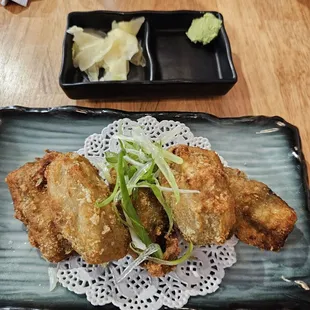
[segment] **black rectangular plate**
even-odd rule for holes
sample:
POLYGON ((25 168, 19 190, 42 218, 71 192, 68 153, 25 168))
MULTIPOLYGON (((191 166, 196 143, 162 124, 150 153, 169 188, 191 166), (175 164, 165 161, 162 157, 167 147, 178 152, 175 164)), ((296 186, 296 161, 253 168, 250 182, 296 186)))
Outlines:
POLYGON ((68 16, 67 29, 74 25, 84 28, 92 28, 107 32, 111 29, 111 21, 127 21, 142 16, 146 19, 138 34, 138 40, 142 42, 143 51, 147 66, 143 68, 131 65, 127 81, 90 82, 79 69, 74 68, 72 60, 72 36, 66 33, 63 46, 63 56, 61 72, 59 80, 60 85, 70 99, 89 99, 93 100, 108 99, 116 100, 127 99, 151 99, 155 98, 217 96, 226 94, 237 81, 237 75, 233 64, 228 36, 225 30, 223 16, 217 12, 211 12, 223 22, 219 35, 208 45, 194 44, 188 39, 185 33, 190 26, 193 19, 200 17, 207 12, 197 11, 147 11, 127 12, 93 11, 91 12, 71 12, 68 16))

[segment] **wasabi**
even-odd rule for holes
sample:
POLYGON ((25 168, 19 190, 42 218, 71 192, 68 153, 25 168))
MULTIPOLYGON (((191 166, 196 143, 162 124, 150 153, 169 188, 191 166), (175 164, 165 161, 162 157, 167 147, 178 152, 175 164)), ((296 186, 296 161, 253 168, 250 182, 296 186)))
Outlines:
POLYGON ((187 32, 186 33, 187 37, 193 42, 195 43, 200 42, 204 45, 208 44, 209 43, 217 36, 222 25, 222 21, 220 20, 211 13, 205 13, 203 17, 199 18, 193 20, 191 25, 187 32))

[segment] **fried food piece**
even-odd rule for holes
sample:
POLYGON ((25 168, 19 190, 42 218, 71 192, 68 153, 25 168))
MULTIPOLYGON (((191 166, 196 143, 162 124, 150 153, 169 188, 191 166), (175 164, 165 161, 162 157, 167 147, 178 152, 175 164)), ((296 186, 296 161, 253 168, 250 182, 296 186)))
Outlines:
MULTIPOLYGON (((174 234, 166 235, 169 224, 168 218, 162 206, 150 189, 144 188, 140 188, 137 192, 135 199, 133 199, 133 203, 143 226, 144 226, 152 241, 159 244, 164 251, 163 260, 173 260, 177 259, 180 252, 178 237, 174 234)), ((149 261, 142 265, 148 270, 148 271, 151 276, 155 277, 159 277, 163 276, 171 271, 176 267, 172 266, 162 265, 149 261)))
POLYGON ((169 224, 167 216, 162 206, 157 199, 150 189, 146 188, 139 188, 134 196, 132 201, 135 208, 138 216, 142 224, 148 233, 152 241, 157 243, 161 243, 164 239, 164 235, 167 233, 169 224))
POLYGON ((76 252, 80 254, 87 263, 94 264, 99 264, 122 258, 128 253, 128 246, 130 241, 128 231, 119 220, 111 204, 101 208, 96 207, 95 204, 98 199, 103 199, 109 196, 110 192, 108 187, 100 177, 97 169, 85 158, 75 153, 67 153, 65 154, 60 154, 48 167, 45 174, 49 196, 56 202, 52 205, 52 209, 55 215, 55 224, 58 228, 63 236, 69 241, 76 252))
POLYGON ((58 155, 57 153, 48 153, 45 157, 34 162, 28 163, 16 170, 9 173, 6 179, 13 200, 15 212, 15 217, 24 223, 28 230, 28 237, 31 245, 38 248, 44 258, 51 262, 59 262, 66 258, 71 254, 73 250, 70 244, 59 232, 53 221, 53 215, 50 207, 52 203, 46 189, 44 177, 44 172, 46 168, 58 155))
POLYGON ((253 180, 249 180, 246 174, 237 169, 225 168, 225 172, 228 177, 230 189, 234 197, 236 204, 236 217, 235 234, 240 240, 250 245, 258 247, 262 249, 276 251, 280 250, 283 246, 287 237, 292 230, 297 219, 295 211, 291 208, 267 186, 260 182, 253 180))
MULTIPOLYGON (((165 211, 162 206, 153 193, 151 189, 147 188, 136 188, 136 191, 131 195, 132 202, 136 210, 138 216, 142 224, 148 233, 152 241, 160 244, 164 241, 164 237, 168 230, 169 223, 168 218, 165 211)), ((112 192, 115 186, 116 178, 116 172, 113 167, 110 171, 111 180, 110 189, 112 192)))
MULTIPOLYGON (((198 245, 217 244, 223 244, 228 238, 235 223, 235 207, 234 200, 228 187, 228 181, 221 162, 217 154, 212 151, 202 149, 198 147, 192 147, 184 145, 178 145, 168 149, 173 153, 183 159, 183 165, 171 163, 170 167, 175 177, 178 187, 182 189, 200 190, 200 193, 190 194, 181 194, 179 203, 177 203, 173 193, 167 192, 164 193, 167 203, 172 207, 174 220, 185 240, 190 241, 194 244, 198 245)), ((160 180, 162 186, 169 186, 167 180, 161 175, 160 180)))
MULTIPOLYGON (((175 233, 165 237, 165 247, 166 245, 165 251, 163 255, 163 259, 166 260, 172 261, 177 259, 181 251, 180 247, 179 246, 179 241, 175 233)), ((161 277, 168 273, 172 271, 177 267, 175 266, 163 265, 159 264, 149 261, 147 261, 144 266, 148 271, 151 276, 156 277, 161 277)))
MULTIPOLYGON (((173 260, 177 259, 180 252, 179 241, 175 233, 171 233, 168 237, 167 234, 169 225, 169 221, 165 211, 162 206, 153 193, 151 189, 145 188, 139 188, 132 194, 132 201, 142 225, 143 225, 152 241, 153 242, 159 244, 164 252, 163 257, 164 260, 173 260)), ((146 268, 151 276, 156 277, 161 277, 175 269, 175 267, 173 266, 162 265, 149 261, 142 263, 142 267, 146 268)), ((116 172, 114 168, 110 170, 111 179, 110 190, 113 190, 116 182, 116 172)), ((137 254, 129 249, 129 254, 136 258, 137 254)))

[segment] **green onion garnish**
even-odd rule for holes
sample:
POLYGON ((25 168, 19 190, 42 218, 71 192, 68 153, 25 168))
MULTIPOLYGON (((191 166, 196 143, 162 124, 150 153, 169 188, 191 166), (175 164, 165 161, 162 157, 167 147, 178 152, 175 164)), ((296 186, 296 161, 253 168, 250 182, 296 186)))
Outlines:
MULTIPOLYGON (((179 189, 173 174, 169 166, 169 161, 178 164, 183 164, 183 159, 164 149, 162 145, 171 141, 182 129, 177 127, 162 138, 160 143, 151 141, 139 126, 132 128, 132 136, 127 136, 123 135, 123 129, 119 127, 119 134, 113 137, 118 139, 121 147, 119 154, 108 151, 105 155, 107 166, 102 168, 110 183, 111 178, 109 174, 109 169, 114 168, 116 172, 116 180, 114 189, 110 196, 104 200, 96 203, 96 207, 103 207, 113 202, 113 207, 119 218, 129 229, 137 253, 151 246, 152 242, 146 230, 142 224, 133 205, 132 200, 137 192, 138 188, 147 188, 151 189, 153 193, 162 206, 167 215, 169 223, 169 228, 166 236, 169 236, 173 228, 173 223, 172 210, 165 200, 162 192, 173 192, 177 202, 180 200, 180 194, 188 194, 199 193, 199 191, 183 189, 179 189), (158 177, 161 173, 164 176, 171 187, 164 187, 159 184, 158 177), (120 200, 125 218, 120 214, 116 205, 120 200)), ((159 244, 157 251, 148 258, 160 264, 171 265, 176 265, 187 259, 192 251, 193 247, 191 243, 187 252, 179 259, 168 263, 167 261, 162 260, 163 254, 159 244)))
MULTIPOLYGON (((179 258, 175 260, 170 261, 161 259, 154 257, 149 257, 148 260, 159 264, 164 265, 174 266, 182 263, 191 257, 191 256, 193 249, 193 244, 191 243, 189 243, 187 251, 179 258)), ((142 251, 138 249, 137 249, 131 244, 130 243, 130 247, 135 253, 140 254, 142 253, 142 251)))

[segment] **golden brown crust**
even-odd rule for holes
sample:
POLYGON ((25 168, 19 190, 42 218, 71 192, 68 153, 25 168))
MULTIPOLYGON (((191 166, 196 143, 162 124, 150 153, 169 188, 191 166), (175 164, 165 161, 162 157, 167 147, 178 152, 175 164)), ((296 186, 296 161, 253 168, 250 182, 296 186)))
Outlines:
POLYGON ((6 180, 10 189, 15 209, 15 217, 20 220, 27 226, 30 243, 39 249, 44 257, 51 262, 59 262, 75 251, 79 253, 87 263, 98 264, 124 257, 127 253, 129 241, 129 235, 127 230, 118 220, 111 204, 101 209, 95 207, 96 200, 106 198, 109 193, 108 187, 99 176, 97 171, 87 159, 74 153, 67 153, 49 152, 41 159, 37 159, 36 162, 28 163, 8 175, 6 180))
POLYGON ((236 211, 237 221, 235 227, 235 233, 240 240, 248 244, 267 250, 278 251, 283 246, 288 235, 293 230, 297 217, 295 211, 291 208, 266 185, 257 181, 248 179, 246 174, 237 169, 225 168, 225 173, 227 174, 230 188, 236 202, 236 211))
MULTIPOLYGON (((226 241, 235 222, 235 206, 234 201, 228 187, 226 174, 224 173, 223 166, 218 156, 215 152, 206 150, 196 147, 192 147, 184 145, 178 145, 170 148, 170 151, 183 159, 183 164, 170 164, 173 173, 179 188, 186 189, 199 190, 200 194, 181 194, 180 202, 177 204, 173 194, 165 192, 165 197, 168 203, 172 208, 175 222, 185 239, 198 245, 217 244, 222 244, 226 241)), ((160 181, 163 186, 169 186, 165 178, 161 176, 160 181)))
POLYGON ((129 235, 128 231, 119 220, 111 204, 101 208, 95 206, 96 201, 107 198, 110 193, 109 189, 105 182, 101 179, 97 170, 87 159, 75 153, 67 153, 59 155, 48 167, 45 173, 49 195, 55 202, 51 208, 54 213, 55 219, 55 224, 59 229, 62 234, 72 245, 75 251, 81 255, 86 262, 93 264, 100 264, 124 257, 128 253, 129 235))
MULTIPOLYGON (((164 251, 163 260, 173 260, 177 259, 179 254, 180 254, 179 241, 175 234, 170 234, 169 236, 165 236, 168 230, 169 222, 166 214, 162 206, 149 188, 139 188, 134 196, 133 203, 142 224, 145 228, 151 238, 152 242, 160 244, 161 247, 164 251)), ((143 264, 143 265, 148 271, 151 276, 156 277, 161 277, 173 270, 174 270, 174 266, 161 265, 150 261, 143 264)))
POLYGON ((46 168, 59 154, 54 152, 52 153, 47 153, 45 157, 34 162, 26 164, 20 168, 9 173, 6 179, 13 200, 15 212, 15 217, 24 223, 27 227, 29 240, 32 246, 36 247, 41 251, 42 256, 51 262, 58 262, 66 258, 73 250, 69 242, 62 237, 54 223, 50 207, 51 205, 51 200, 46 191, 44 176, 44 172, 46 168))
MULTIPOLYGON (((166 248, 163 257, 164 260, 172 261, 177 259, 181 251, 180 247, 179 246, 179 241, 176 235, 177 234, 171 234, 171 235, 165 238, 166 243, 165 241, 166 248)), ((174 270, 176 266, 161 265, 150 261, 149 261, 144 264, 144 266, 148 271, 151 276, 156 277, 161 277, 170 272, 174 270)))

